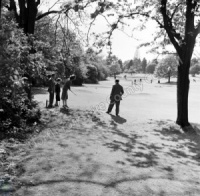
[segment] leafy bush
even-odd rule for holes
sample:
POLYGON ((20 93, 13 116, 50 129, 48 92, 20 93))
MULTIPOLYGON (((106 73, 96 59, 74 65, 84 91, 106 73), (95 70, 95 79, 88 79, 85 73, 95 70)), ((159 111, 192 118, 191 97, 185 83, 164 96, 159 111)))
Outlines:
POLYGON ((14 100, 9 98, 9 96, 1 97, 0 98, 0 104, 1 108, 0 111, 1 115, 0 128, 1 135, 5 137, 14 136, 22 136, 28 131, 26 130, 30 130, 30 128, 36 121, 38 124, 41 114, 40 110, 32 107, 36 105, 33 105, 28 99, 21 95, 17 95, 14 100))
POLYGON ((16 23, 12 19, 12 15, 8 15, 8 13, 4 13, 2 16, 2 23, 0 31, 0 137, 12 137, 23 136, 26 132, 32 130, 31 125, 35 122, 39 122, 40 116, 40 111, 34 107, 35 105, 28 99, 31 99, 30 95, 28 95, 28 84, 23 76, 27 73, 26 70, 32 70, 33 75, 35 71, 32 61, 32 57, 30 53, 30 48, 29 37, 26 36, 21 29, 18 28, 16 23))

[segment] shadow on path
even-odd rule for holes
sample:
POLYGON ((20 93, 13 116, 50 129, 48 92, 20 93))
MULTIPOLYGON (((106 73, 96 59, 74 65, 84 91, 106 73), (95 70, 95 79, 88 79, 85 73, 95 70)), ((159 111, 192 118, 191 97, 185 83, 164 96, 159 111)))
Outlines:
POLYGON ((115 116, 111 114, 110 115, 112 119, 113 120, 117 123, 120 124, 124 124, 127 120, 120 116, 115 116))
MULTIPOLYGON (((172 157, 180 159, 181 158, 187 158, 190 160, 195 160, 200 163, 200 125, 196 124, 193 124, 192 126, 185 128, 186 130, 181 131, 178 127, 172 126, 169 125, 161 129, 155 129, 154 131, 161 134, 163 136, 164 140, 175 143, 177 144, 175 148, 170 147, 169 150, 169 151, 170 152, 166 153, 172 157)), ((163 125, 167 122, 161 121, 157 121, 158 125, 163 125)))

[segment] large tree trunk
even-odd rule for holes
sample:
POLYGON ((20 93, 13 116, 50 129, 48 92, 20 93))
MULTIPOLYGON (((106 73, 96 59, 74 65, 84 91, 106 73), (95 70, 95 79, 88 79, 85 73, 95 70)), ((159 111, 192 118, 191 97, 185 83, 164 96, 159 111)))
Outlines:
POLYGON ((2 0, 0 0, 0 28, 1 26, 1 14, 2 4, 2 0))
POLYGON ((186 55, 185 58, 180 60, 179 62, 178 71, 177 90, 177 118, 176 123, 182 127, 188 126, 190 125, 188 119, 188 104, 189 86, 189 82, 190 84, 189 77, 190 58, 190 55, 186 55))
POLYGON ((24 29, 24 33, 27 34, 34 34, 35 23, 38 10, 38 8, 37 8, 40 3, 40 1, 38 0, 18 0, 19 8, 19 14, 18 14, 16 6, 16 2, 14 0, 10 0, 10 5, 9 10, 10 10, 14 11, 16 18, 17 23, 18 21, 19 27, 24 29))
POLYGON ((34 34, 35 23, 36 19, 37 11, 37 5, 35 1, 36 0, 28 0, 27 3, 27 13, 28 13, 27 15, 28 21, 26 25, 26 32, 24 33, 34 34))

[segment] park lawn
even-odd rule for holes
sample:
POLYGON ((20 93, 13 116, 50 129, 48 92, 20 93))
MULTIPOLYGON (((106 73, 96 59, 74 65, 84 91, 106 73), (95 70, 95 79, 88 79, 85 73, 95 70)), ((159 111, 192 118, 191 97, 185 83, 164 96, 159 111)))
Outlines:
POLYGON ((160 85, 155 79, 151 84, 149 80, 137 81, 137 86, 131 85, 134 78, 128 75, 127 81, 122 78, 120 82, 124 87, 126 94, 121 102, 120 111, 120 117, 116 117, 114 109, 111 115, 105 114, 108 104, 109 94, 114 81, 112 78, 97 85, 85 85, 82 87, 71 87, 76 94, 69 93, 69 110, 63 109, 61 105, 57 108, 49 109, 45 109, 45 102, 48 97, 46 89, 40 89, 36 92, 35 99, 39 101, 42 112, 41 124, 39 127, 40 132, 23 144, 19 143, 11 143, 10 147, 14 147, 10 152, 10 156, 8 160, 13 163, 13 167, 20 171, 13 173, 15 185, 16 185, 14 195, 47 196, 67 196, 146 196, 153 195, 158 196, 191 195, 200 196, 200 126, 199 122, 200 110, 200 103, 199 94, 200 80, 198 77, 195 82, 191 80, 190 94, 189 99, 189 119, 197 133, 186 134, 174 123, 176 119, 176 90, 175 79, 171 84, 167 84, 164 79, 160 85))

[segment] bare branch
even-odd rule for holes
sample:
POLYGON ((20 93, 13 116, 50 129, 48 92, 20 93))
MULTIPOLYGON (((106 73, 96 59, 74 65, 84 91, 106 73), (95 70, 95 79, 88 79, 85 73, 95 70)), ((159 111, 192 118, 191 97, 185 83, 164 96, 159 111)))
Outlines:
POLYGON ((57 27, 58 25, 57 24, 60 17, 60 13, 56 21, 55 26, 56 24, 55 35, 55 46, 57 43, 57 38, 56 40, 57 34, 57 27))
MULTIPOLYGON (((178 43, 175 38, 175 33, 176 33, 174 29, 173 28, 171 20, 167 14, 166 5, 167 7, 166 3, 167 5, 167 0, 161 0, 161 8, 160 10, 163 17, 164 25, 164 27, 170 39, 170 40, 176 49, 176 50, 180 57, 181 55, 181 49, 178 43)), ((179 41, 183 41, 181 40, 183 39, 179 40, 179 41)))
POLYGON ((38 16, 37 16, 36 20, 39 20, 44 17, 48 15, 53 14, 61 13, 63 11, 61 10, 51 10, 53 11, 49 11, 42 14, 38 16))
POLYGON ((48 12, 57 4, 60 0, 57 0, 48 10, 48 12))
POLYGON ((96 19, 96 17, 95 17, 90 24, 87 34, 87 42, 89 42, 89 34, 91 27, 96 19))

